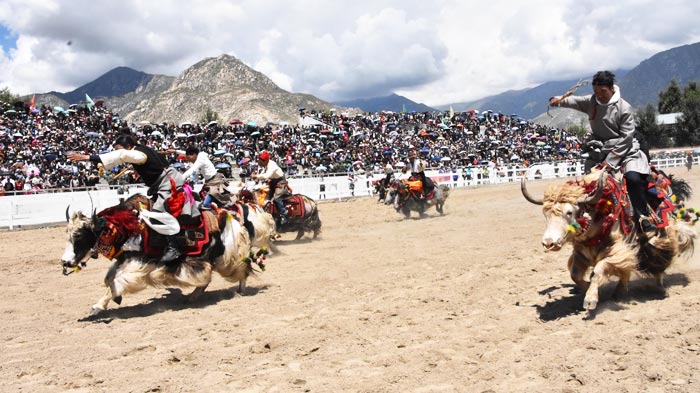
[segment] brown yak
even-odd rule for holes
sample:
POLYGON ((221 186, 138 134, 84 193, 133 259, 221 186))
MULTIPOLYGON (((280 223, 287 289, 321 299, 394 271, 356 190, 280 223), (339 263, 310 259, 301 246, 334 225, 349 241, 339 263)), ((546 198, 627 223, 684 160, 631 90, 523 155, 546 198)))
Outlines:
POLYGON ((590 315, 599 303, 599 287, 608 282, 611 276, 619 277, 619 281, 615 291, 616 296, 625 290, 633 273, 655 277, 659 288, 663 291, 663 274, 676 256, 690 257, 693 251, 696 234, 690 223, 676 220, 669 210, 665 211, 657 232, 649 236, 636 230, 631 217, 631 205, 623 184, 606 171, 590 174, 580 179, 548 187, 542 200, 531 196, 527 190, 525 176, 521 182, 521 191, 529 202, 542 206, 547 225, 541 242, 546 251, 559 251, 565 243, 572 243, 573 249, 567 264, 572 279, 580 289, 585 291, 583 306, 590 315))

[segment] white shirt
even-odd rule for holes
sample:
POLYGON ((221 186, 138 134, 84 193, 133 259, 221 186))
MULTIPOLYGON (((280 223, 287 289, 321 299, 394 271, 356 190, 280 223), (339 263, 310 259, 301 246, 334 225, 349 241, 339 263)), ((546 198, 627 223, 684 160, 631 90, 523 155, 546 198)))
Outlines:
POLYGON ((261 180, 271 180, 278 179, 284 177, 284 173, 277 163, 271 160, 269 160, 267 165, 262 172, 257 175, 257 178, 261 180))
MULTIPOLYGON (((206 182, 218 173, 214 165, 209 158, 209 155, 205 152, 199 152, 195 161, 184 173, 183 176, 184 178, 188 178, 194 173, 202 176, 206 182)), ((176 154, 185 155, 185 151, 180 150, 176 150, 176 154)))

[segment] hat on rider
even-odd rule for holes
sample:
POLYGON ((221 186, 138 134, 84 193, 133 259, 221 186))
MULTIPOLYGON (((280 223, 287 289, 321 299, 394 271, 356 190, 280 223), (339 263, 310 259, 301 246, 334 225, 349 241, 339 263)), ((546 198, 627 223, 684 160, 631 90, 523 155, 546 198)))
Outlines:
POLYGON ((259 160, 264 161, 269 161, 270 157, 270 156, 269 152, 265 151, 263 151, 259 154, 258 158, 259 160))

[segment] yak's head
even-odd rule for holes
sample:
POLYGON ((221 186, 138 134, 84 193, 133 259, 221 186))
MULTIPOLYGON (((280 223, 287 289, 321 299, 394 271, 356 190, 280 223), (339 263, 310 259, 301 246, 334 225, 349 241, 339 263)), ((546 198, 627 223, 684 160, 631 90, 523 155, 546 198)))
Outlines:
POLYGON ((521 190, 524 196, 529 202, 543 206, 543 212, 546 222, 546 228, 542 238, 542 244, 546 251, 559 251, 567 241, 585 242, 595 237, 601 229, 601 222, 594 219, 595 213, 594 206, 601 197, 605 176, 605 171, 592 177, 585 177, 583 183, 597 180, 595 191, 590 195, 586 193, 583 185, 575 182, 569 182, 559 186, 550 186, 546 191, 543 199, 533 198, 527 190, 525 176, 521 182, 521 190))
POLYGON ((66 246, 61 261, 64 276, 70 274, 74 269, 78 269, 86 264, 85 263, 89 257, 96 258, 97 254, 94 250, 97 243, 99 232, 99 221, 95 213, 90 218, 79 211, 70 215, 66 209, 66 218, 68 223, 66 228, 67 240, 66 246))

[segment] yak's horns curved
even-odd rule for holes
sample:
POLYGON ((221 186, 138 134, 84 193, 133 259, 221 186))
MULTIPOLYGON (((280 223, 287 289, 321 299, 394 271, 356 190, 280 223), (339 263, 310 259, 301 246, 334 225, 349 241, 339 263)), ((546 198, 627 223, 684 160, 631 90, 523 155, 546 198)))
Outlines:
POLYGON ((526 200, 534 204, 539 205, 543 205, 543 200, 542 198, 538 199, 534 198, 529 192, 527 189, 526 182, 527 181, 526 176, 523 176, 521 180, 521 191, 526 200))

